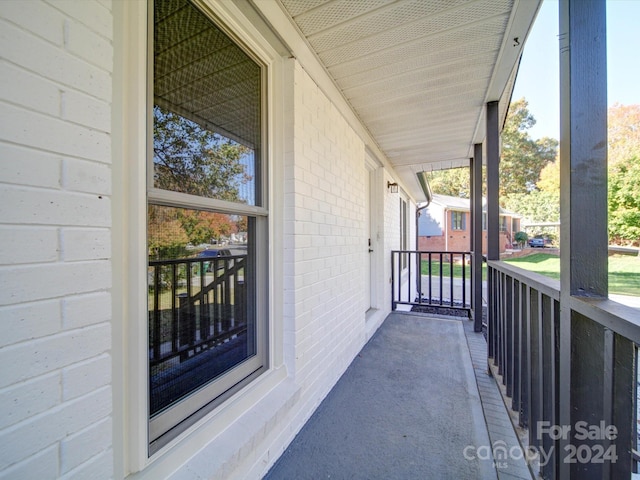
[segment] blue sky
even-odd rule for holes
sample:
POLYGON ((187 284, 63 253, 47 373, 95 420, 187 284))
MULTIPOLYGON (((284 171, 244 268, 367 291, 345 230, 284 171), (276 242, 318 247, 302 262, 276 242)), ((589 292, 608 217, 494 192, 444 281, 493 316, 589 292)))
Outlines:
MULTIPOLYGON (((558 0, 544 0, 534 26, 527 40, 513 95, 514 100, 525 97, 529 103, 529 110, 537 120, 537 124, 528 131, 532 138, 550 137, 559 138, 559 128, 558 17, 558 0)), ((640 37, 637 32, 640 21, 640 0, 607 0, 607 51, 608 73, 608 104, 640 104, 640 37)))

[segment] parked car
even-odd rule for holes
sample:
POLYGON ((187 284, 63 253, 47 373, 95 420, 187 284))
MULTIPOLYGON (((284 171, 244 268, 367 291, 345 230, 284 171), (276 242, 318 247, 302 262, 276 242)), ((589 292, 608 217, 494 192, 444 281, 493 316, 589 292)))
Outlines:
MULTIPOLYGON (((227 249, 214 249, 208 250, 209 249, 201 251, 197 254, 197 258, 212 258, 227 257, 232 255, 231 251, 227 249)), ((225 269, 224 263, 228 262, 204 262, 203 267, 205 272, 212 272, 214 263, 217 263, 217 268, 219 271, 225 269)))
POLYGON ((544 248, 545 246, 545 242, 544 238, 539 237, 535 237, 528 240, 528 243, 531 248, 544 248))
POLYGON ((200 258, 212 258, 219 257, 230 256, 232 255, 230 250, 226 249, 213 249, 211 250, 204 250, 198 253, 197 257, 200 258))

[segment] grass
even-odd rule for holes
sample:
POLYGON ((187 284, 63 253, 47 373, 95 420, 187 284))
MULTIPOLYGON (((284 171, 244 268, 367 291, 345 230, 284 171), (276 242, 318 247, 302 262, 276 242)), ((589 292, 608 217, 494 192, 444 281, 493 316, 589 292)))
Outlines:
MULTIPOLYGON (((609 292, 615 294, 640 296, 640 257, 620 255, 609 256, 609 292)), ((546 253, 536 253, 529 256, 509 259, 505 261, 527 270, 531 271, 559 280, 560 276, 560 260, 558 256, 546 253)), ((462 278, 462 265, 454 262, 453 269, 453 278, 462 278)), ((443 276, 450 277, 450 262, 443 262, 443 276)), ((432 260, 432 274, 439 275, 440 263, 432 260)), ((422 260, 421 271, 423 275, 428 275, 428 261, 422 260)), ((467 264, 465 268, 466 277, 470 278, 470 268, 467 264)), ((483 280, 486 280, 486 264, 483 262, 483 280)))
MULTIPOLYGON (((454 262, 453 269, 453 278, 462 278, 462 264, 454 262)), ((440 271, 440 262, 432 261, 431 264, 432 265, 431 270, 432 275, 438 275, 440 271)), ((442 266, 443 276, 448 278, 450 274, 450 262, 443 262, 442 266)), ((422 275, 428 275, 429 272, 428 267, 428 260, 422 260, 421 271, 422 275)), ((471 269, 470 265, 465 265, 465 276, 470 279, 471 269)), ((482 269, 483 271, 483 280, 486 280, 487 274, 486 275, 487 269, 486 263, 483 263, 482 269)))
MULTIPOLYGON (((614 255, 609 257, 609 293, 636 296, 640 296, 640 257, 620 255, 614 255)), ((529 256, 506 260, 506 261, 524 269, 542 274, 551 278, 560 279, 560 258, 554 255, 543 253, 537 253, 529 256)))

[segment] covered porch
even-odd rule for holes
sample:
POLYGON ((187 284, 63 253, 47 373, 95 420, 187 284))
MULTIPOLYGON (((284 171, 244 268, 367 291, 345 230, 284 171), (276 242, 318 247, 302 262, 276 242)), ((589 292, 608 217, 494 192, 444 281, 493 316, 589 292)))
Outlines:
MULTIPOLYGON (((387 5, 341 16, 324 1, 306 9, 294 2, 282 1, 287 22, 292 21, 306 42, 298 51, 302 64, 308 53, 327 75, 329 82, 318 86, 329 90, 337 89, 362 121, 398 177, 399 187, 419 202, 430 200, 425 171, 465 166, 469 168, 471 195, 470 296, 461 302, 470 311, 474 336, 483 330, 483 304, 486 299, 488 351, 480 360, 480 372, 490 370, 504 389, 508 413, 522 436, 523 443, 546 460, 530 467, 543 478, 630 478, 637 467, 637 350, 640 328, 638 311, 609 300, 607 282, 607 236, 606 1, 563 1, 559 3, 561 216, 562 279, 558 283, 502 263, 499 254, 499 204, 500 135, 517 71, 518 57, 540 2, 511 2, 504 12, 482 10, 498 5, 478 2, 477 23, 469 28, 452 26, 441 45, 453 55, 439 58, 429 36, 412 35, 429 15, 395 26, 382 22, 388 30, 362 32, 358 27, 374 25, 373 18, 381 18, 395 7, 387 5), (482 192, 487 189, 488 280, 484 301, 482 285, 482 192), (474 38, 482 38, 482 53, 488 53, 493 20, 503 36, 494 55, 470 54, 474 38), (491 73, 482 76, 484 59, 491 73), (401 55, 421 51, 412 59, 401 55), (473 27, 482 25, 474 37, 473 27)), ((421 254, 402 242, 399 249, 391 252, 391 300, 394 311, 398 303, 421 304, 426 295, 421 287, 423 272, 406 256, 421 254), (407 300, 396 302, 395 292, 407 288, 407 300)), ((272 472, 273 478, 295 478, 294 469, 307 464, 303 450, 317 451, 313 443, 332 422, 314 418, 272 472)), ((263 16, 273 25, 286 26, 280 15, 262 8, 263 16)), ((436 287, 441 304, 447 286, 453 298, 454 281, 436 287)), ((384 323, 382 332, 403 316, 393 314, 384 323)), ((471 436, 477 440, 489 426, 483 426, 471 436)), ((441 445, 445 428, 434 428, 441 445)), ((397 184, 387 183, 390 192, 397 192, 397 184)), ((375 345, 375 336, 363 352, 375 345)), ((362 362, 358 356, 351 368, 362 362)), ((281 38, 289 38, 285 27, 281 38)), ((488 475, 500 474, 499 468, 488 475)), ((467 296, 466 285, 460 289, 467 296)))
POLYGON ((531 479, 532 475, 524 459, 525 452, 520 446, 498 387, 488 373, 486 365, 487 344, 482 334, 474 332, 472 322, 462 317, 426 316, 421 314, 395 312, 390 314, 267 475, 265 479, 375 478, 395 479, 434 478, 531 479))

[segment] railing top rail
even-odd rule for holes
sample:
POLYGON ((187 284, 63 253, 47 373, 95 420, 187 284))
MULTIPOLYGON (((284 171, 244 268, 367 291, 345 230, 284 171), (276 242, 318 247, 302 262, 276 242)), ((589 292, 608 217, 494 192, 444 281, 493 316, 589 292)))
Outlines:
MULTIPOLYGON (((610 299, 591 297, 570 296, 570 303, 569 307, 573 310, 640 345, 640 310, 619 303, 610 299)), ((506 273, 521 282, 556 300, 560 300, 560 282, 540 274, 528 271, 501 261, 487 261, 489 266, 499 271, 506 273)))
POLYGON ((465 255, 469 255, 473 252, 467 251, 431 251, 411 250, 392 250, 391 253, 404 253, 427 254, 450 254, 465 255))
POLYGON ((491 260, 487 262, 490 267, 508 274, 519 281, 528 285, 555 300, 560 300, 560 281, 548 277, 541 274, 529 271, 502 261, 491 260))
POLYGON ((601 298, 571 296, 570 301, 571 310, 575 311, 630 340, 640 346, 640 310, 619 303, 613 300, 601 298))
POLYGON ((230 255, 214 257, 194 257, 173 259, 157 260, 149 260, 149 266, 165 265, 176 264, 217 261, 230 260, 241 259, 246 258, 246 254, 240 255, 230 255))

